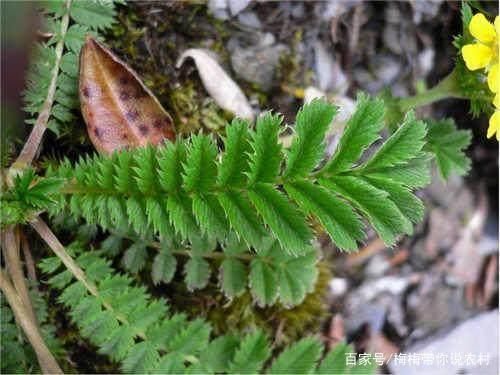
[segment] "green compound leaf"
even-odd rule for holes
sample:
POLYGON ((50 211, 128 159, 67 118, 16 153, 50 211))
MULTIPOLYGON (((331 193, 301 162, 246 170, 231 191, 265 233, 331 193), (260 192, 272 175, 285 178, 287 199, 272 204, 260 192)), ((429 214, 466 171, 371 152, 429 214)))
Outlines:
POLYGON ((247 268, 245 264, 239 260, 232 258, 228 258, 223 261, 221 265, 220 280, 222 290, 227 297, 230 298, 236 297, 242 294, 245 290, 247 282, 247 268))
POLYGON ((256 259, 251 262, 250 268, 249 283, 251 290, 252 296, 259 306, 272 305, 278 297, 278 290, 277 275, 274 269, 265 262, 259 259, 256 259))
POLYGON ((292 144, 288 152, 288 158, 284 176, 289 178, 304 177, 316 167, 323 157, 324 151, 324 141, 325 135, 338 109, 328 104, 323 100, 317 99, 306 105, 297 113, 295 132, 296 130, 296 135, 292 144))
POLYGON ((229 373, 250 374, 254 374, 259 372, 268 356, 270 355, 270 349, 265 336, 263 332, 259 331, 255 332, 244 337, 244 338, 236 352, 229 368, 229 373))
POLYGON ((172 255, 168 249, 162 248, 155 258, 153 262, 152 269, 152 279, 154 284, 159 284, 160 282, 169 283, 174 276, 176 270, 177 264, 176 258, 172 255))
POLYGON ((466 156, 464 151, 470 144, 472 136, 470 130, 457 130, 455 123, 452 119, 446 119, 440 121, 430 122, 427 138, 427 149, 433 153, 436 164, 443 179, 447 179, 451 174, 464 175, 469 171, 471 164, 470 159, 466 156))
POLYGON ((256 131, 252 133, 252 138, 251 145, 253 152, 250 156, 250 170, 248 174, 250 185, 259 182, 274 182, 279 172, 282 159, 281 151, 281 147, 278 142, 278 138, 282 117, 268 112, 257 119, 256 131))
POLYGON ((200 257, 193 257, 188 260, 185 266, 185 278, 186 284, 189 290, 201 289, 205 287, 207 284, 211 273, 210 266, 206 260, 200 257))
MULTIPOLYGON (((154 148, 122 151, 110 157, 100 156, 82 158, 74 168, 63 162, 59 173, 51 173, 66 182, 65 191, 71 196, 66 207, 74 216, 82 217, 107 229, 131 230, 142 238, 159 237, 163 240, 177 237, 181 241, 191 242, 200 235, 223 244, 231 235, 261 253, 264 238, 278 241, 282 252, 294 257, 301 257, 311 244, 310 217, 327 232, 339 249, 353 251, 364 236, 363 219, 367 219, 387 244, 393 244, 398 236, 412 232, 412 225, 422 219, 422 204, 414 195, 414 190, 430 183, 429 151, 435 153, 441 164, 446 166, 447 146, 442 140, 441 156, 436 144, 428 141, 435 138, 432 131, 427 134, 426 125, 409 113, 396 131, 378 146, 373 143, 379 139, 384 117, 383 101, 360 95, 357 110, 349 121, 332 158, 325 161, 323 168, 316 170, 324 156, 323 137, 336 109, 319 99, 303 108, 297 117, 296 134, 289 152, 283 153, 278 140, 282 117, 267 113, 258 120, 255 131, 249 130, 246 122, 235 120, 228 128, 221 150, 211 136, 201 134, 154 148)), ((289 287, 288 301, 295 300, 303 293, 292 285, 292 278, 285 288, 289 287)), ((236 284, 226 284, 228 296, 241 292, 241 278, 236 284)), ((462 148, 468 139, 460 132, 454 147, 462 148)), ((223 270, 230 270, 232 265, 240 269, 239 263, 231 262, 223 270)))
POLYGON ((316 338, 305 338, 294 344, 281 353, 279 357, 274 361, 268 373, 271 374, 304 374, 311 373, 314 369, 321 355, 322 349, 321 343, 316 338))
POLYGON ((381 137, 379 135, 384 123, 384 104, 382 100, 378 99, 371 99, 364 95, 359 95, 357 108, 354 114, 349 120, 335 152, 332 158, 324 167, 324 171, 330 173, 335 173, 350 169, 354 163, 358 160, 364 151, 374 142, 381 137))

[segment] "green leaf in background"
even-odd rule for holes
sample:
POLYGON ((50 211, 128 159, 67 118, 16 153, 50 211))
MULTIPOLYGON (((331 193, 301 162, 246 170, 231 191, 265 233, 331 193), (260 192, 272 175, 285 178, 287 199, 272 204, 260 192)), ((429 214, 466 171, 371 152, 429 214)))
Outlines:
POLYGON ((451 174, 464 175, 469 171, 471 164, 464 151, 470 144, 472 135, 470 130, 458 130, 452 118, 439 121, 433 121, 429 122, 429 128, 427 136, 427 144, 426 149, 434 154, 436 164, 443 179, 447 179, 451 174))

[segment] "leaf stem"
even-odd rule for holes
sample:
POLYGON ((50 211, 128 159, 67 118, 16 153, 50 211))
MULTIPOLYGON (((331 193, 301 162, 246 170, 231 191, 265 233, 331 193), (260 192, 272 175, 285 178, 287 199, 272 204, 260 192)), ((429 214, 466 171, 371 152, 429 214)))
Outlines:
POLYGON ((17 159, 10 168, 11 175, 25 168, 31 164, 37 152, 46 129, 54 101, 61 61, 63 55, 64 45, 64 39, 69 26, 70 10, 72 0, 65 0, 65 7, 66 11, 61 20, 60 38, 55 47, 55 62, 51 74, 51 80, 48 89, 46 98, 36 120, 32 130, 17 159))
MULTIPOLYGON (((65 248, 44 221, 41 218, 37 217, 30 222, 31 225, 63 263, 69 271, 73 274, 76 279, 82 283, 89 292, 99 300, 106 309, 114 313, 116 318, 125 325, 130 325, 127 319, 123 316, 115 311, 111 305, 101 297, 95 284, 87 279, 85 273, 66 251, 65 248)), ((146 339, 145 332, 139 331, 135 333, 142 339, 146 339)))
POLYGON ((87 279, 85 273, 66 251, 65 248, 44 221, 40 218, 36 217, 29 223, 42 238, 52 250, 60 259, 66 267, 74 276, 77 280, 81 282, 92 295, 98 297, 97 287, 87 279))
POLYGON ((47 347, 36 324, 31 319, 27 308, 23 303, 19 295, 10 281, 5 271, 2 269, 0 272, 0 288, 5 296, 13 312, 17 322, 21 327, 34 350, 37 356, 42 372, 48 374, 64 374, 50 351, 47 347))
POLYGON ((450 74, 433 87, 421 93, 408 97, 399 99, 398 101, 401 112, 405 113, 411 109, 427 105, 446 98, 465 98, 460 91, 457 81, 457 72, 455 68, 450 74))
POLYGON ((37 324, 36 316, 30 299, 29 292, 24 274, 20 257, 20 247, 19 238, 16 238, 15 229, 12 225, 3 231, 2 236, 2 247, 7 271, 20 298, 26 309, 29 314, 29 318, 33 321, 34 324, 37 324))

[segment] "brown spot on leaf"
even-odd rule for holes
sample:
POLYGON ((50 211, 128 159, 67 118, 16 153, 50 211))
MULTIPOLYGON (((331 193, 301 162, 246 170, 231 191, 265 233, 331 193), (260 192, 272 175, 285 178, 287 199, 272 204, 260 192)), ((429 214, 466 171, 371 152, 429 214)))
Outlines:
POLYGON ((97 127, 94 128, 94 132, 95 136, 99 139, 102 139, 102 131, 97 127))
POLYGON ((153 127, 157 129, 163 129, 167 127, 171 126, 171 119, 166 117, 162 119, 156 119, 153 123, 153 127))
POLYGON ((134 110, 127 111, 125 114, 126 119, 133 122, 134 121, 136 121, 138 119, 139 115, 138 111, 134 109, 134 110))
POLYGON ((144 136, 146 136, 149 132, 149 128, 145 125, 140 125, 139 128, 140 133, 144 136))
POLYGON ((85 98, 90 98, 90 91, 89 87, 85 86, 84 88, 83 86, 82 92, 83 96, 87 97, 85 98))
POLYGON ((130 99, 131 97, 130 93, 124 90, 120 92, 119 95, 120 100, 122 100, 126 101, 130 99))

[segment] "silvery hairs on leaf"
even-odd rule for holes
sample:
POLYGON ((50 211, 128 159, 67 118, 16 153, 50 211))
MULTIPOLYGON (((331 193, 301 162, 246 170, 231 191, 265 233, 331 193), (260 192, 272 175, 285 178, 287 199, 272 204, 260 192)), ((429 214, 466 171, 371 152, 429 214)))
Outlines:
POLYGON ((188 57, 193 59, 205 88, 209 94, 220 107, 233 113, 237 116, 244 119, 253 120, 254 114, 248 100, 240 88, 223 69, 215 59, 210 55, 210 51, 202 49, 188 49, 181 54, 176 64, 176 68, 180 68, 188 57))

